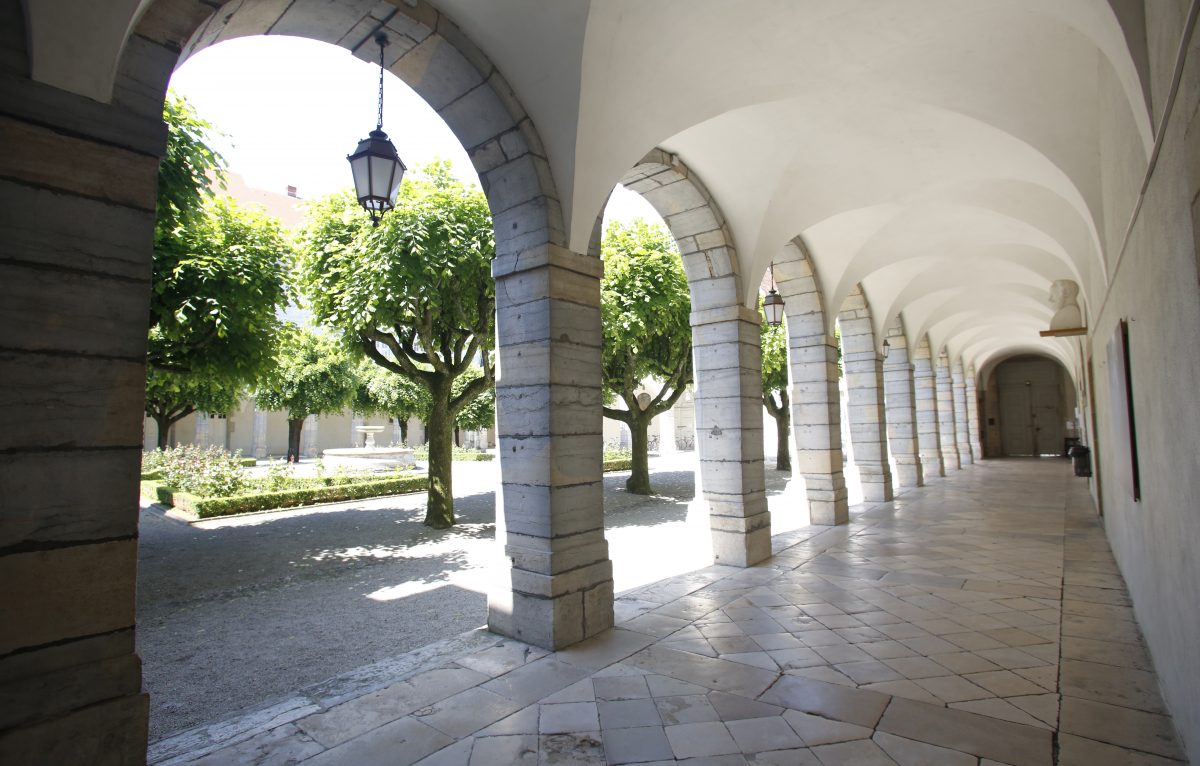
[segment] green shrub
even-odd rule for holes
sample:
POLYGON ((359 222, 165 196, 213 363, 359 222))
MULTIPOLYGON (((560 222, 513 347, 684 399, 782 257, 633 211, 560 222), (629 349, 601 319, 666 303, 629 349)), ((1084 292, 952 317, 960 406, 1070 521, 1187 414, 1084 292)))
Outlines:
POLYGON ((621 458, 608 459, 606 458, 603 463, 603 472, 627 471, 632 469, 632 458, 620 459, 621 458))
MULTIPOLYGON (((452 452, 452 460, 457 461, 490 461, 494 459, 494 454, 489 452, 454 446, 452 452)), ((414 448, 414 457, 419 460, 428 461, 428 445, 419 445, 414 448)))
POLYGON ((609 461, 632 460, 632 453, 631 449, 605 445, 604 449, 603 458, 606 463, 609 461))
POLYGON ((257 465, 257 459, 253 457, 243 457, 239 459, 241 467, 253 467, 257 465))
POLYGON ((294 507, 319 503, 335 502, 423 491, 428 488, 428 477, 424 474, 414 474, 410 476, 396 476, 370 481, 349 482, 331 486, 322 485, 288 489, 280 491, 250 493, 226 497, 203 497, 177 490, 161 482, 142 481, 142 495, 150 500, 191 513, 201 518, 207 518, 294 507))

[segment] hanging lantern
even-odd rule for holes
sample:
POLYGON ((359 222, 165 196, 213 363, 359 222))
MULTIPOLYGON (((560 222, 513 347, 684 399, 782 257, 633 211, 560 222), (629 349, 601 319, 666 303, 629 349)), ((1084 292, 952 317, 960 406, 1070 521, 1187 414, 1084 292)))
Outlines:
POLYGON ((881 355, 882 359, 886 360, 890 352, 890 344, 888 340, 884 339, 881 350, 881 355))
POLYGON ((777 326, 781 325, 784 314, 784 303, 782 298, 774 288, 767 293, 763 300, 763 308, 768 324, 772 326, 777 326))
POLYGON ((775 285, 773 273, 773 263, 770 267, 771 277, 771 288, 763 300, 763 311, 769 325, 774 327, 781 325, 784 314, 784 302, 782 298, 775 289, 775 285))
POLYGON ((380 66, 377 127, 368 137, 360 141, 355 152, 347 157, 351 165, 356 194, 360 205, 370 213, 373 225, 377 226, 382 213, 394 208, 396 197, 406 168, 393 144, 382 129, 383 116, 384 48, 388 43, 386 35, 380 34, 375 39, 380 48, 380 66))

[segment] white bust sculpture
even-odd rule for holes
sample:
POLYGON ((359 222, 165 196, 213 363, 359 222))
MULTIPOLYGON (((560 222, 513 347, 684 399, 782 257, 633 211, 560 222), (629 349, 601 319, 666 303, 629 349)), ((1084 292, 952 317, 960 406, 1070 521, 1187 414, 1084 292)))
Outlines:
POLYGON ((1050 330, 1074 329, 1084 326, 1081 310, 1077 302, 1077 298, 1079 290, 1078 286, 1073 280, 1065 279, 1053 281, 1050 293, 1050 302, 1057 309, 1050 323, 1050 330))

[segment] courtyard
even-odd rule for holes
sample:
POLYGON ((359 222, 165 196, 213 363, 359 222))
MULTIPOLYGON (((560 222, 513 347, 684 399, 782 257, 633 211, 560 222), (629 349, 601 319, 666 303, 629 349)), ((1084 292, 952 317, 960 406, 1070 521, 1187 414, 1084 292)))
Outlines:
MULTIPOLYGON (((664 496, 627 503, 605 486, 618 584, 617 629, 572 648, 551 652, 474 628, 485 606, 470 577, 482 553, 469 554, 490 519, 491 500, 483 493, 465 499, 460 551, 368 567, 365 548, 345 574, 318 586, 263 571, 272 584, 229 591, 226 606, 194 604, 179 617, 199 627, 206 609, 227 609, 224 641, 271 642, 287 669, 238 667, 212 656, 210 667, 256 693, 240 697, 249 712, 152 743, 151 764, 305 763, 310 764, 605 764, 685 762, 699 764, 1014 764, 1166 764, 1183 762, 1123 585, 1080 483, 1060 460, 987 461, 886 503, 858 505, 849 525, 833 528, 800 526, 773 535, 774 557, 753 568, 703 566, 630 587, 625 528, 663 552, 686 529, 686 471, 655 471, 664 496), (342 603, 402 585, 395 616, 370 613, 353 623, 342 603), (317 632, 331 658, 310 666, 315 651, 287 644, 307 629, 317 632), (277 691, 303 689, 273 698, 262 676, 282 672, 277 691), (330 607, 316 625, 288 615, 311 614, 330 607), (265 633, 249 623, 261 619, 273 624, 265 633), (356 645, 351 653, 336 650, 339 641, 356 645)), ((403 523, 404 510, 376 508, 309 515, 299 529, 279 533, 280 561, 313 554, 304 530, 323 527, 334 551, 403 523)), ((153 637, 169 613, 162 604, 142 606, 153 637)), ((153 638, 143 637, 148 687, 155 689, 153 638)), ((771 513, 780 519, 786 495, 774 494, 771 513)))
MULTIPOLYGON (((289 696, 292 691, 475 628, 486 622, 486 595, 495 555, 494 491, 500 476, 496 462, 455 462, 457 526, 438 532, 423 525, 425 493, 203 521, 189 526, 144 501, 141 514, 138 610, 146 619, 139 636, 147 687, 152 694, 151 741, 289 696)), ((694 494, 694 454, 683 453, 653 460, 655 496, 636 496, 623 491, 625 472, 607 475, 605 483, 606 524, 619 592, 708 565, 711 559, 706 550, 707 527, 703 520, 688 522, 688 505, 694 494)), ((788 530, 804 522, 799 513, 779 511, 776 526, 788 530)), ((772 470, 771 493, 783 491, 786 476, 772 470)))

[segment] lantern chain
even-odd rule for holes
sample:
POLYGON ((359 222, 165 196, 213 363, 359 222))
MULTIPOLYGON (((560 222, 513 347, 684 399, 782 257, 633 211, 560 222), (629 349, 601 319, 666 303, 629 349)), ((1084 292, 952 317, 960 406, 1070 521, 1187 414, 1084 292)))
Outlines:
POLYGON ((383 116, 384 78, 384 49, 388 42, 387 36, 381 34, 375 39, 380 47, 380 63, 379 84, 378 107, 377 130, 382 132, 383 116))

